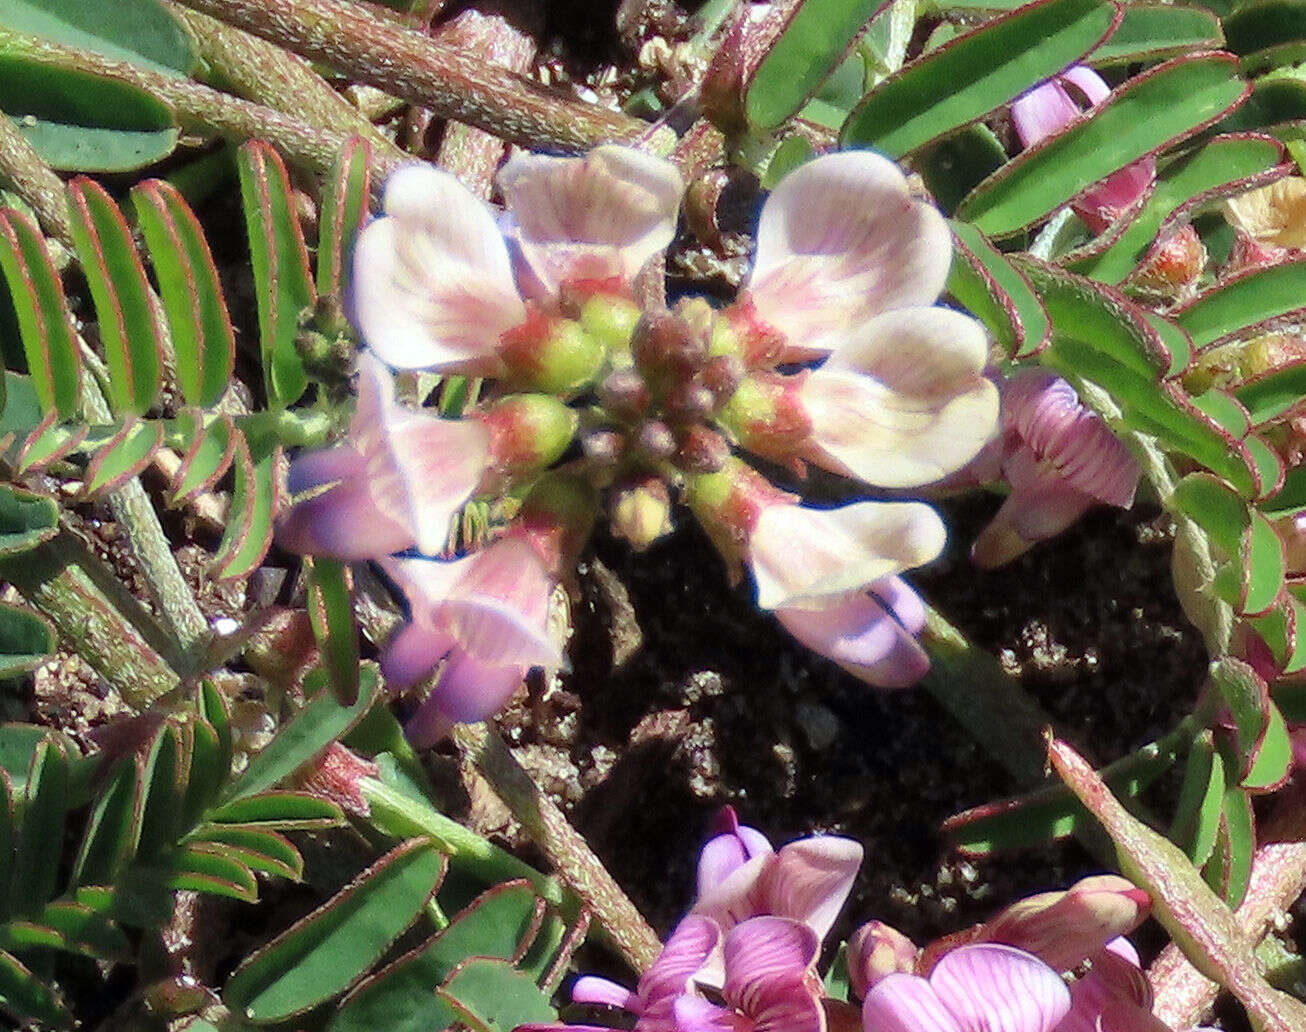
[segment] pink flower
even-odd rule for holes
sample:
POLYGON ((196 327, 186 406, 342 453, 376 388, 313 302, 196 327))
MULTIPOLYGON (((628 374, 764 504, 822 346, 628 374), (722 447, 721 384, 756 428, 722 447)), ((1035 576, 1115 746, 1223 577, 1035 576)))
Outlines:
MULTIPOLYGON (((674 1011, 676 1000, 691 991, 693 979, 707 964, 720 947, 721 930, 715 923, 704 918, 690 916, 681 921, 667 941, 658 957, 642 976, 634 993, 607 979, 583 975, 572 987, 571 995, 574 1002, 611 1006, 626 1010, 636 1016, 635 1028, 641 1032, 671 1032, 675 1028, 674 1011)), ((522 1026, 532 1032, 588 1029, 592 1026, 522 1026)))
POLYGON ((927 978, 905 973, 891 973, 872 986, 864 999, 862 1015, 865 1032, 1000 1032, 1053 1032, 1070 1009, 1070 994, 1058 973, 1032 955, 1008 946, 986 944, 963 946, 944 955, 927 978))
POLYGON ((673 1008, 675 1032, 825 1032, 825 1015, 821 1000, 824 994, 813 967, 819 954, 819 940, 809 927, 783 917, 761 916, 744 921, 728 931, 723 944, 723 977, 720 990, 723 1006, 691 992, 677 997, 673 1008))
POLYGON ((278 540, 284 548, 304 554, 332 556, 344 560, 374 559, 415 546, 428 555, 443 549, 451 519, 476 490, 490 463, 490 433, 480 422, 448 420, 406 409, 396 402, 392 375, 377 358, 364 352, 359 358, 358 401, 347 438, 339 445, 299 456, 290 464, 289 487, 293 496, 322 489, 292 507, 278 526, 278 540))
POLYGON ((382 562, 383 569, 399 584, 411 607, 411 620, 391 641, 381 656, 382 672, 393 687, 413 684, 440 667, 436 684, 405 730, 416 745, 432 744, 446 733, 450 723, 480 721, 497 711, 510 697, 531 667, 557 668, 563 662, 560 650, 547 633, 549 603, 557 577, 526 532, 517 528, 476 554, 450 562, 395 557, 382 562))
MULTIPOLYGON (((1061 75, 1028 92, 1011 104, 1012 123, 1023 146, 1030 147, 1057 133, 1083 116, 1084 110, 1066 87, 1072 87, 1081 93, 1090 108, 1102 103, 1110 94, 1110 87, 1092 70, 1083 66, 1074 66, 1061 75)), ((1099 234, 1149 192, 1155 179, 1155 159, 1147 156, 1112 174, 1095 187, 1082 193, 1071 207, 1094 234, 1099 234)))
MULTIPOLYGON (((1152 992, 1147 978, 1140 968, 1138 954, 1127 940, 1120 938, 1109 943, 1091 958, 1091 970, 1070 985, 1071 1009, 1054 1032, 1171 1032, 1168 1026, 1152 1014, 1152 992)), ((1215 1032, 1211 1029, 1195 1028, 1190 1032, 1215 1032)))
POLYGON ((547 323, 530 323, 526 300, 553 304, 565 283, 610 280, 617 290, 627 286, 645 261, 672 240, 683 183, 671 164, 623 146, 600 146, 582 158, 561 158, 524 154, 510 161, 499 178, 509 207, 511 232, 527 274, 519 285, 508 246, 491 211, 451 175, 426 164, 401 168, 386 183, 382 215, 361 232, 354 258, 353 307, 356 323, 368 346, 392 367, 487 375, 504 373, 503 339, 526 326, 533 337, 550 332, 547 323))
POLYGON ((841 836, 817 835, 791 842, 775 853, 766 838, 754 829, 739 825, 732 808, 723 810, 728 830, 708 841, 701 853, 698 870, 698 899, 689 913, 711 918, 724 932, 751 918, 768 915, 787 918, 808 926, 820 941, 828 934, 851 889, 864 854, 861 845, 841 836))
POLYGON ((945 220, 931 205, 912 199, 903 173, 888 159, 867 151, 848 151, 820 157, 787 175, 770 194, 761 213, 752 272, 735 314, 744 319, 753 317, 785 338, 780 358, 785 361, 826 355, 850 333, 884 313, 934 304, 947 280, 953 245, 945 220))
POLYGON ((863 999, 871 987, 889 975, 895 973, 914 973, 920 950, 909 938, 896 929, 882 922, 873 920, 858 927, 847 941, 846 955, 850 989, 856 997, 863 999))
POLYGON ((1098 415, 1082 405, 1069 383, 1047 371, 1028 370, 1018 373, 1002 387, 1002 424, 1004 433, 1002 471, 1012 487, 1011 493, 972 547, 972 558, 980 567, 993 568, 1014 559, 1040 541, 1060 533, 1094 504, 1105 503, 1128 509, 1132 502, 1139 475, 1138 463, 1098 415))

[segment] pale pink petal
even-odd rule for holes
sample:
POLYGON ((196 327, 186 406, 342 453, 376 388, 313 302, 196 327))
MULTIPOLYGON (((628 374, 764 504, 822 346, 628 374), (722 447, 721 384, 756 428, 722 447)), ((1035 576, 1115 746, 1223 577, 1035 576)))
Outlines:
POLYGON ((871 987, 863 1003, 862 1020, 864 1032, 966 1032, 940 1000, 930 982, 924 978, 904 973, 892 973, 871 987))
POLYGON ((765 912, 803 923, 814 932, 819 943, 827 935, 851 890, 863 858, 863 847, 853 839, 830 835, 815 835, 788 844, 781 848, 764 870, 758 884, 758 894, 765 912))
POLYGON ((769 505, 759 517, 748 542, 748 557, 758 591, 758 606, 768 609, 834 599, 937 557, 943 547, 947 533, 938 515, 926 504, 910 502, 861 502, 829 510, 818 510, 783 504, 769 505))
MULTIPOLYGON (((992 569, 1011 561, 1039 542, 1052 537, 1069 527, 1094 504, 1095 499, 1077 490, 1049 467, 1035 468, 1034 461, 1027 453, 1018 457, 1021 467, 1029 470, 1020 474, 1021 485, 1013 489, 988 525, 981 531, 972 547, 971 558, 982 569, 992 569)), ((1009 476, 1013 465, 1009 460, 1007 469, 1009 476)))
POLYGON ((1084 95, 1089 105, 1094 106, 1102 102, 1109 96, 1111 91, 1109 86, 1098 73, 1088 67, 1080 65, 1075 65, 1066 70, 1059 78, 1077 87, 1084 95))
POLYGON ((963 946, 945 954, 930 976, 930 982, 940 999, 956 1019, 959 1032, 1051 1032, 1070 1009, 1070 995, 1059 974, 1031 955, 1010 947, 995 945, 963 946))
POLYGON ((440 609, 437 624, 448 632, 462 650, 482 663, 493 666, 529 667, 538 666, 555 669, 562 664, 561 652, 541 624, 526 618, 504 600, 487 596, 459 596, 446 601, 440 609))
POLYGON ((773 859, 772 853, 753 857, 733 870, 722 880, 699 895, 690 913, 710 919, 723 930, 728 931, 741 922, 763 913, 757 890, 761 877, 767 866, 773 859))
POLYGON ((604 145, 577 159, 522 153, 511 159, 499 175, 499 183, 515 221, 516 241, 527 264, 546 290, 555 295, 562 283, 572 280, 599 280, 616 277, 628 284, 646 261, 669 244, 674 237, 677 213, 684 184, 675 168, 666 161, 621 145, 604 145))
POLYGON ((732 873, 754 857, 769 855, 774 851, 765 837, 755 829, 737 825, 734 831, 715 836, 705 844, 700 854, 697 871, 697 894, 701 897, 716 888, 732 873))
POLYGON ((870 921, 858 927, 847 941, 847 963, 850 989, 857 998, 864 998, 870 988, 889 975, 895 973, 910 973, 914 971, 919 948, 900 931, 880 921, 870 921))
POLYGON ((929 669, 929 657, 915 639, 914 632, 903 626, 885 606, 872 595, 863 592, 850 594, 820 607, 782 606, 775 610, 776 617, 789 633, 811 650, 829 658, 866 683, 883 688, 907 687, 919 681, 929 669))
POLYGON ((349 443, 302 454, 291 461, 287 486, 292 497, 313 492, 312 496, 291 506, 278 522, 276 534, 280 546, 297 554, 331 556, 346 561, 375 559, 409 547, 413 541, 411 529, 403 523, 376 512, 365 474, 363 458, 349 443))
POLYGON ((1152 1014, 1152 996, 1150 984, 1138 964, 1137 954, 1126 940, 1119 938, 1093 957, 1090 971, 1070 985, 1071 1009, 1055 1032, 1170 1032, 1169 1028, 1152 1014))
POLYGON ((827 352, 843 332, 888 309, 933 303, 943 288, 951 261, 953 243, 945 221, 933 207, 910 198, 904 174, 891 161, 867 151, 847 151, 821 157, 786 175, 764 204, 758 229, 756 255, 747 290, 759 318, 787 336, 793 356, 827 352))
POLYGON ((556 580, 546 568, 541 556, 524 536, 510 532, 475 555, 457 586, 459 595, 498 599, 521 615, 523 619, 535 626, 542 628, 547 618, 550 597, 556 580))
POLYGON ((474 569, 479 557, 475 554, 456 560, 441 560, 422 558, 390 558, 380 561, 381 568, 392 578, 407 600, 414 620, 429 626, 434 625, 439 607, 451 596, 457 585, 474 569))
POLYGON ((988 357, 987 337, 979 322, 951 309, 932 307, 899 310, 879 315, 840 339, 826 363, 808 377, 799 391, 812 426, 810 446, 803 456, 824 467, 880 486, 900 488, 935 482, 967 464, 993 436, 998 423, 999 399, 997 388, 982 374, 988 357))
POLYGON ((629 1010, 634 1009, 638 1003, 634 993, 622 986, 608 979, 595 976, 582 976, 576 980, 571 989, 571 1000, 576 1003, 607 1006, 629 1010))
POLYGON ((1150 914, 1151 898, 1127 880, 1114 874, 1083 878, 1067 891, 1043 893, 1017 901, 984 925, 981 939, 1012 946, 1033 954, 1057 971, 1071 971, 1112 941, 1135 929, 1150 914))
POLYGON ((494 373, 499 368, 496 354, 501 334, 524 321, 525 309, 514 283, 507 249, 489 210, 452 176, 429 165, 411 165, 397 171, 385 186, 384 215, 364 228, 355 247, 352 307, 363 339, 385 363, 397 368, 426 368, 444 372, 494 373))
POLYGON ((332 447, 300 453, 290 464, 287 485, 289 493, 293 497, 330 484, 354 479, 362 474, 364 469, 364 460, 357 450, 347 442, 332 447))
POLYGON ((470 498, 488 470, 490 458, 490 430, 478 420, 444 420, 434 414, 407 411, 395 401, 393 376, 374 356, 364 354, 359 363, 359 402, 349 435, 367 463, 364 474, 379 516, 410 526, 413 540, 421 552, 434 555, 444 548, 452 518, 470 498))
POLYGON ((1080 116, 1082 111, 1058 81, 1052 80, 1028 92, 1015 100, 1011 106, 1011 120, 1022 146, 1028 147, 1060 131, 1080 116))
POLYGON ((416 622, 406 625, 392 637, 380 656, 381 671, 388 684, 397 688, 407 687, 420 681, 433 672, 453 645, 452 638, 445 633, 416 622))
POLYGON ((1149 157, 1134 163, 1112 174, 1074 203, 1074 210, 1094 233, 1100 233, 1121 214, 1130 208, 1151 189, 1156 177, 1155 159, 1149 157))

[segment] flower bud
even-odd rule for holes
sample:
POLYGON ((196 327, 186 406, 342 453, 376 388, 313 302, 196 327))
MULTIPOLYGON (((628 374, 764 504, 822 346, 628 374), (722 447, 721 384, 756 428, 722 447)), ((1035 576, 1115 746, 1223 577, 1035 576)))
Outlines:
POLYGON ((721 470, 730 457, 730 446, 722 435, 702 424, 693 424, 682 432, 673 460, 677 466, 686 472, 697 474, 711 473, 721 470))
POLYGON ((702 420, 710 416, 715 406, 715 399, 712 393, 707 387, 693 381, 680 383, 669 391, 664 401, 664 408, 668 416, 674 420, 685 421, 695 421, 702 420))
POLYGON ((896 929, 879 921, 871 921, 859 926, 848 940, 846 954, 850 988, 857 997, 864 997, 868 989, 887 976, 896 973, 914 973, 918 948, 912 941, 896 929))
POLYGON ((580 309, 579 320, 582 328, 611 354, 617 355, 629 352, 632 338, 641 315, 640 307, 628 299, 610 294, 598 294, 588 299, 580 309))
POLYGON ((619 418, 632 419, 638 418, 646 412, 651 400, 650 392, 646 383, 638 371, 632 368, 622 368, 611 371, 598 385, 597 393, 600 404, 612 415, 619 418))
POLYGON ((670 515, 671 501, 666 484, 658 477, 649 475, 617 485, 610 496, 608 505, 610 526, 615 535, 626 540, 636 551, 643 551, 672 530, 670 515))
POLYGON ((1208 253, 1199 236, 1191 225, 1187 225, 1170 237, 1140 268, 1132 281, 1144 289, 1169 297, 1185 295, 1200 277, 1207 263, 1208 253))
POLYGON ((658 461, 665 461, 674 455, 677 445, 676 438, 668 426, 660 420, 648 420, 640 425, 635 438, 635 446, 645 457, 658 461))
POLYGON ((508 368, 510 377, 543 393, 564 396, 572 395, 592 381, 602 365, 605 353, 603 345, 577 322, 532 312, 525 322, 504 334, 501 341, 500 356, 508 368))
POLYGON ((497 402, 479 417, 490 429, 492 463, 498 471, 505 474, 515 474, 547 468, 566 451, 576 432, 578 418, 575 412, 556 397, 543 394, 519 394, 508 396, 497 402))
POLYGON ((744 448, 778 461, 783 461, 799 453, 812 432, 812 422, 805 410, 801 395, 805 375, 789 376, 772 373, 758 373, 743 380, 720 410, 718 418, 744 448))
POLYGON ((589 458, 600 463, 616 463, 621 457, 625 449, 626 442, 624 437, 616 431, 608 429, 596 429, 587 431, 580 436, 581 451, 589 458))
POLYGON ((701 382, 712 393, 718 404, 722 404, 729 400, 739 388, 746 373, 742 359, 733 354, 721 354, 710 359, 704 367, 700 375, 701 382))
POLYGON ((360 757, 338 742, 333 742, 316 758, 303 766, 292 778, 293 784, 301 790, 336 804, 349 813, 365 817, 370 814, 370 807, 359 782, 365 776, 376 777, 379 772, 376 764, 360 757))
POLYGON ((708 358, 708 338, 703 334, 699 333, 677 314, 665 311, 645 314, 636 330, 632 342, 632 351, 636 364, 645 375, 657 379, 663 379, 668 374, 693 374, 708 358))
POLYGON ((982 927, 979 938, 983 941, 1007 944, 1034 954, 1057 971, 1070 971, 1103 948, 1106 943, 1133 930, 1148 916, 1152 904, 1148 894, 1115 874, 1084 878, 1066 891, 1043 893, 1015 902, 982 927))

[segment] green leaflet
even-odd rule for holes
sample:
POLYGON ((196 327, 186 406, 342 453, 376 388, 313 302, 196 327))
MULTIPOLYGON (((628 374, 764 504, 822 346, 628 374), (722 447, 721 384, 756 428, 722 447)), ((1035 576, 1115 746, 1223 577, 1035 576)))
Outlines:
POLYGON ((1239 77, 1235 59, 1228 55, 1211 54, 1165 62, 1125 83, 1089 116, 1022 153, 979 185, 961 204, 956 214, 995 238, 1008 236, 1035 224, 1117 170, 1161 150, 1215 122, 1244 99, 1251 86, 1239 77))
POLYGON ((1205 8, 1175 4, 1130 3, 1125 8, 1123 18, 1115 33, 1089 56, 1088 64, 1103 66, 1164 59, 1201 50, 1219 49, 1224 41, 1219 19, 1205 8))
POLYGON ((1030 87, 1066 69, 1107 38, 1119 21, 1119 7, 1103 0, 1043 0, 984 24, 915 59, 872 91, 851 113, 840 134, 841 147, 870 147, 896 158, 906 155, 1008 103, 1030 87))

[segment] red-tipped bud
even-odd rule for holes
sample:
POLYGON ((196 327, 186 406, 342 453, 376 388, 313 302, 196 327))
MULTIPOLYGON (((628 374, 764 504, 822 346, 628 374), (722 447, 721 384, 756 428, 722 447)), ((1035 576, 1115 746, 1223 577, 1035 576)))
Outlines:
POLYGON ((708 358, 709 343, 706 335, 698 332, 685 320, 676 314, 664 311, 646 314, 637 327, 632 342, 632 351, 636 364, 645 375, 658 379, 670 374, 693 374, 708 358))
POLYGON ((613 488, 608 505, 610 526, 613 533, 626 541, 637 551, 642 551, 672 530, 670 515, 671 501, 666 484, 659 478, 650 475, 620 484, 613 488))
POLYGON ((292 783, 301 790, 335 803, 348 813, 366 817, 370 814, 370 807, 359 783, 363 777, 376 777, 379 771, 376 764, 364 759, 337 742, 333 742, 327 749, 302 767, 292 778, 292 783))
POLYGON ((548 316, 535 310, 523 323, 504 334, 501 340, 500 357, 508 368, 510 378, 546 394, 565 396, 573 394, 591 382, 601 367, 605 354, 603 345, 576 321, 548 316))
POLYGON ((702 424, 694 424, 682 431, 674 458, 675 464, 687 473, 704 474, 716 472, 722 469, 730 457, 730 446, 722 435, 702 424))
POLYGON ((638 418, 646 412, 651 402, 651 396, 647 384, 638 371, 632 368, 622 368, 613 371, 606 376, 598 386, 597 393, 600 404, 612 415, 619 418, 632 419, 638 418))
POLYGON ((1037 956, 1058 972, 1072 970, 1117 937, 1128 934, 1146 919, 1152 909, 1149 895, 1125 879, 1113 874, 1083 879, 1066 891, 1044 893, 1015 902, 982 927, 978 939, 1014 946, 1037 956))
POLYGON ((666 424, 658 420, 648 420, 640 425, 635 438, 635 446, 645 457, 658 461, 670 459, 676 451, 677 443, 675 436, 666 424))
POLYGON ((1160 248, 1139 270, 1134 279, 1135 283, 1144 289, 1170 297, 1185 295, 1196 283, 1207 263, 1208 253, 1198 234, 1191 225, 1187 225, 1168 239, 1160 248))
POLYGON ((909 938, 890 926, 878 921, 871 921, 859 927, 848 940, 846 954, 850 988, 857 997, 864 997, 868 989, 887 976, 896 973, 914 973, 919 949, 909 938))
POLYGON ((500 473, 513 474, 534 471, 548 467, 564 453, 575 435, 578 419, 576 412, 555 397, 541 394, 522 394, 505 397, 480 416, 491 432, 491 450, 493 465, 500 473))
POLYGON ((719 418, 744 448, 779 461, 784 461, 800 453, 812 432, 812 422, 805 409, 801 393, 805 375, 788 376, 772 373, 758 373, 743 380, 719 412, 719 418))

